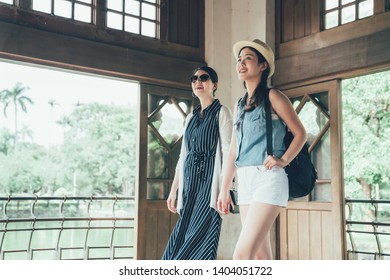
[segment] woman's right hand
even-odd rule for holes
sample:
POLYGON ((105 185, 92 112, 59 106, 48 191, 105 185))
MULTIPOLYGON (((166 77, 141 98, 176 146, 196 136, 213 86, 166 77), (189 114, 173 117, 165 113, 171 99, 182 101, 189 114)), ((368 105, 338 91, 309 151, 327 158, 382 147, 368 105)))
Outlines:
POLYGON ((175 205, 176 199, 176 192, 170 192, 170 193, 167 199, 167 208, 173 213, 177 213, 177 209, 175 205))

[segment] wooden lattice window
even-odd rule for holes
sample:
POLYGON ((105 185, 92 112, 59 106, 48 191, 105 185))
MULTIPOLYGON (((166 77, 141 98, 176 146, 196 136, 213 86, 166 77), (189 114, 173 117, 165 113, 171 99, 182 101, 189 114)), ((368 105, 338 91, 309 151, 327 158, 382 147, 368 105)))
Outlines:
POLYGON ((106 21, 107 27, 149 37, 156 38, 158 33, 157 31, 159 24, 159 0, 107 0, 107 10, 106 21))
POLYGON ((374 0, 323 0, 323 23, 324 29, 328 29, 371 16, 374 14, 374 0))
POLYGON ((52 15, 59 16, 75 20, 88 23, 93 23, 93 16, 94 8, 93 10, 94 5, 92 0, 33 0, 32 5, 32 9, 40 12, 47 13, 52 15))
POLYGON ((11 5, 15 5, 15 0, 0 0, 0 3, 11 4, 11 5))
POLYGON ((150 93, 148 96, 148 145, 147 168, 147 199, 153 200, 164 199, 168 198, 170 186, 175 173, 175 169, 179 156, 185 121, 186 116, 193 110, 193 100, 190 98, 181 98, 174 96, 164 96, 150 93))

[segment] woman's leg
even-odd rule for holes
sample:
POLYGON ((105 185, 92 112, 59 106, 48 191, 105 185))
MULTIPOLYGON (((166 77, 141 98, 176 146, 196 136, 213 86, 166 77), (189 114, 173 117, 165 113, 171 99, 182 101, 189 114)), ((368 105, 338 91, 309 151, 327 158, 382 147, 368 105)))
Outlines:
POLYGON ((240 206, 240 212, 242 224, 242 229, 233 255, 233 259, 272 259, 272 252, 270 242, 270 230, 280 211, 281 207, 273 205, 255 202, 247 206, 240 206))
POLYGON ((264 240, 263 241, 262 245, 260 246, 255 254, 254 259, 257 260, 269 260, 273 259, 272 252, 271 242, 270 235, 270 231, 268 231, 268 233, 264 240))

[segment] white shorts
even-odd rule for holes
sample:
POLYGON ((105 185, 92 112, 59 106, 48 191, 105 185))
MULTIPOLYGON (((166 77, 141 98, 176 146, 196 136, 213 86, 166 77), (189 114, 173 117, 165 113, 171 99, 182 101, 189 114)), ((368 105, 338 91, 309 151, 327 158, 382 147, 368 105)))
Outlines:
POLYGON ((264 166, 260 165, 261 166, 252 166, 240 167, 237 169, 238 183, 238 205, 246 205, 252 202, 258 202, 285 207, 287 206, 289 195, 289 188, 287 175, 284 168, 275 166, 270 170, 266 170, 264 166))

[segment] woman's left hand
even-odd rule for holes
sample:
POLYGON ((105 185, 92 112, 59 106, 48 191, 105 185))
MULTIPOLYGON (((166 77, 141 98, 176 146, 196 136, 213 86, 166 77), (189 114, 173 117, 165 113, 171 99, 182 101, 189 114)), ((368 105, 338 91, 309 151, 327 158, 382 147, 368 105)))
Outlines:
POLYGON ((264 161, 263 164, 265 168, 269 170, 273 168, 275 166, 281 167, 282 168, 286 166, 287 164, 288 163, 278 157, 271 155, 273 156, 268 155, 264 161))

